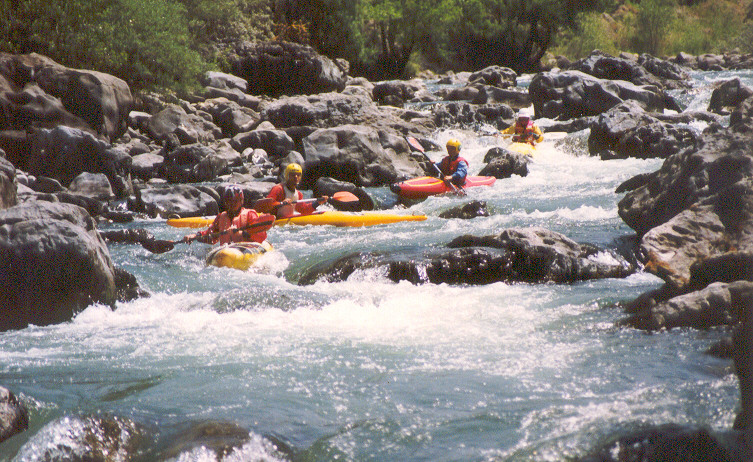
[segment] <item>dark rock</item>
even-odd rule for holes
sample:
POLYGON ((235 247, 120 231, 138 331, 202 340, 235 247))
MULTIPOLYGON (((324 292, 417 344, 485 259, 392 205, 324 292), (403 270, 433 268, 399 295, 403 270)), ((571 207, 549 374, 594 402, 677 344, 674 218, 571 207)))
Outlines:
POLYGON ((29 415, 28 410, 24 404, 10 391, 4 387, 0 387, 0 443, 19 433, 28 429, 29 423, 29 415))
POLYGON ((482 176, 493 176, 499 179, 511 177, 514 174, 524 177, 528 175, 528 165, 530 162, 530 157, 519 153, 509 151, 503 148, 496 147, 489 150, 485 155, 484 160, 487 164, 478 174, 482 176))
POLYGON ((128 154, 95 137, 89 133, 67 127, 62 126, 49 130, 39 130, 36 134, 30 155, 28 172, 34 175, 47 176, 58 180, 64 186, 68 186, 81 172, 100 173, 106 175, 116 196, 123 198, 132 192, 132 186, 130 172, 132 160, 128 154))
POLYGON ((210 142, 223 137, 222 130, 214 124, 199 116, 194 114, 188 114, 182 107, 175 105, 170 105, 151 117, 148 122, 146 127, 149 135, 152 139, 163 144, 169 135, 175 135, 181 145, 210 142))
POLYGON ((458 218, 463 219, 471 219, 477 217, 487 217, 490 215, 486 207, 486 202, 482 201, 474 200, 462 206, 455 207, 440 213, 438 217, 446 219, 454 219, 458 218))
POLYGON ((319 54, 311 47, 299 44, 286 42, 268 42, 260 43, 244 42, 236 47, 235 52, 237 56, 230 59, 233 74, 243 78, 248 82, 248 92, 254 94, 263 94, 275 97, 283 95, 313 94, 344 90, 348 74, 329 58, 319 54))
POLYGON ((493 104, 480 106, 467 103, 449 103, 439 106, 434 113, 434 121, 437 127, 465 127, 472 128, 477 127, 481 124, 488 124, 498 129, 502 129, 510 125, 514 122, 515 112, 512 108, 504 104, 493 104))
POLYGON ((534 107, 536 118, 541 117, 567 119, 598 115, 627 100, 634 100, 646 111, 662 111, 667 105, 667 99, 665 94, 655 86, 639 86, 622 80, 606 80, 597 78, 579 71, 566 71, 558 73, 552 72, 539 73, 534 76, 529 87, 529 91, 534 107))
POLYGON ((24 90, 12 96, 15 122, 13 128, 24 130, 31 127, 51 128, 59 124, 66 125, 92 131, 113 140, 119 138, 127 128, 127 117, 133 105, 133 98, 127 84, 121 79, 100 72, 67 68, 44 56, 34 53, 26 55, 10 55, 3 53, 0 57, 0 74, 13 83, 13 87, 24 90), (47 124, 51 117, 57 122, 47 124), (34 90, 35 85, 44 92, 34 90), (37 116, 28 117, 29 113, 37 116))
POLYGON ((665 158, 684 149, 698 147, 700 135, 688 128, 671 126, 658 121, 650 115, 643 112, 641 107, 633 101, 627 101, 616 106, 594 119, 588 140, 589 151, 592 155, 610 151, 614 153, 609 157, 616 158, 625 158, 629 157, 644 158, 665 158))
POLYGON ((369 195, 364 188, 358 187, 351 183, 342 181, 327 177, 319 177, 313 187, 312 191, 315 197, 328 196, 331 198, 335 193, 343 191, 353 194, 358 198, 358 202, 354 203, 341 202, 336 200, 331 200, 330 203, 335 209, 343 211, 354 211, 373 210, 375 206, 373 199, 369 195))
POLYGON ((743 84, 739 78, 735 78, 718 84, 712 93, 708 108, 709 111, 719 114, 727 114, 746 99, 753 96, 753 89, 743 84))
POLYGON ((346 280, 355 270, 371 268, 382 268, 389 279, 395 281, 406 280, 413 283, 486 284, 503 281, 515 281, 536 283, 545 282, 565 283, 607 277, 625 277, 633 272, 634 268, 622 258, 611 252, 603 251, 592 246, 578 244, 557 233, 538 228, 504 230, 499 236, 460 236, 447 245, 453 250, 436 249, 413 254, 392 255, 375 253, 359 253, 351 254, 315 265, 302 273, 298 284, 311 284, 321 279, 331 282, 346 280))
POLYGON ((279 130, 268 130, 258 129, 256 130, 236 135, 231 141, 231 145, 236 151, 241 152, 248 148, 255 149, 263 149, 267 154, 273 158, 278 158, 286 155, 295 148, 295 144, 293 140, 285 131, 279 130))
POLYGON ((28 324, 45 325, 68 321, 80 310, 93 303, 112 305, 115 301, 114 269, 104 240, 99 235, 93 220, 81 207, 65 204, 36 201, 23 203, 0 212, 0 298, 4 315, 0 319, 0 330, 25 328, 28 324))
POLYGON ((30 439, 30 443, 23 446, 17 456, 18 460, 81 461, 101 461, 132 460, 136 458, 146 441, 144 429, 132 420, 123 417, 92 415, 88 416, 65 416, 49 423, 30 439))
POLYGON ((190 185, 177 185, 168 187, 155 187, 138 190, 135 198, 129 201, 129 209, 136 212, 145 213, 154 217, 159 216, 163 218, 176 217, 190 217, 214 215, 218 214, 218 204, 214 197, 190 185))
POLYGON ((624 436, 619 437, 594 452, 596 453, 577 460, 581 462, 611 462, 636 461, 689 462, 706 462, 710 461, 727 462, 743 461, 734 457, 725 447, 722 443, 711 434, 709 429, 671 424, 667 424, 636 431, 624 436))
POLYGON ((306 162, 301 188, 310 189, 319 177, 328 177, 366 187, 385 185, 410 177, 420 175, 422 171, 416 161, 410 157, 409 147, 403 138, 365 126, 355 126, 348 125, 330 129, 319 129, 303 139, 306 162))
POLYGON ((499 66, 490 66, 477 72, 470 74, 468 80, 471 84, 476 83, 501 88, 508 88, 517 86, 517 73, 512 69, 499 66))
POLYGON ((12 163, 11 163, 4 157, 4 153, 0 148, 0 210, 8 208, 16 205, 18 201, 17 195, 16 170, 12 163))

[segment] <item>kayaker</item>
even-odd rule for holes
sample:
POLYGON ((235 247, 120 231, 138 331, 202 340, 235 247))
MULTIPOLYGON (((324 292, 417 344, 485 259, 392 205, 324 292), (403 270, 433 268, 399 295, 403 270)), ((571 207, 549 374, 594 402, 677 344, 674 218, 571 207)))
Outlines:
POLYGON ((312 214, 318 205, 328 202, 329 196, 323 196, 319 198, 314 202, 301 202, 303 194, 296 189, 302 178, 302 166, 296 163, 291 163, 286 166, 283 176, 285 181, 274 186, 270 191, 267 197, 279 202, 284 205, 295 204, 295 211, 303 215, 312 214))
POLYGON ((465 182, 469 165, 467 160, 459 156, 461 148, 460 142, 456 139, 449 139, 446 144, 448 155, 435 165, 441 173, 440 177, 443 181, 450 182, 458 187, 462 187, 465 182))
POLYGON ((544 138, 540 129, 533 123, 530 112, 524 108, 519 111, 519 112, 515 123, 500 133, 506 135, 512 135, 512 142, 521 142, 533 145, 542 142, 544 138))
POLYGON ((227 244, 233 242, 256 242, 261 243, 265 241, 267 236, 266 231, 251 233, 247 231, 241 231, 226 233, 210 239, 209 234, 216 233, 233 228, 242 228, 256 222, 260 216, 255 210, 244 208, 244 196, 243 191, 238 185, 230 185, 224 191, 222 197, 222 202, 225 210, 217 216, 209 227, 205 230, 192 234, 186 235, 183 240, 190 243, 194 239, 202 242, 227 244))

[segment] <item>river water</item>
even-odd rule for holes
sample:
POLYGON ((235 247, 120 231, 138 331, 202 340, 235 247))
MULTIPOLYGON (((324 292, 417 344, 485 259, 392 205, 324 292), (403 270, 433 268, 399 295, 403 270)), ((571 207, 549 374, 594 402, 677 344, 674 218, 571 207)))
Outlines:
MULTIPOLYGON (((579 455, 614 433, 668 422, 704 425, 716 431, 731 428, 740 397, 731 363, 702 353, 724 335, 721 331, 675 330, 652 334, 614 326, 624 315, 618 305, 662 284, 658 278, 641 271, 629 277, 569 284, 494 284, 482 286, 416 285, 390 282, 379 270, 357 272, 345 282, 299 286, 295 283, 303 270, 320 261, 358 251, 396 251, 441 246, 460 234, 489 235, 510 227, 542 226, 579 241, 613 248, 633 232, 618 218, 616 186, 635 175, 659 169, 661 160, 602 160, 588 156, 585 132, 542 143, 527 176, 498 180, 493 187, 471 189, 467 198, 433 197, 398 213, 427 213, 427 221, 357 228, 279 226, 268 233, 275 249, 251 272, 203 266, 208 246, 179 244, 173 251, 156 256, 137 245, 110 245, 113 262, 131 272, 152 296, 111 308, 93 305, 66 324, 0 333, 0 384, 19 394, 31 410, 31 429, 0 445, 0 460, 44 460, 43 453, 58 455, 84 450, 73 441, 83 415, 125 416, 146 428, 154 450, 141 456, 148 461, 188 424, 204 422, 232 422, 250 431, 248 442, 223 460, 286 460, 293 454, 294 460, 399 461, 555 461, 579 455), (438 213, 471 199, 486 200, 492 216, 467 220, 438 218, 438 213), (288 456, 273 450, 271 438, 288 446, 288 456)), ((489 147, 505 145, 501 139, 467 131, 441 131, 433 136, 438 143, 457 137, 476 174, 489 147)), ((714 81, 737 75, 753 86, 751 73, 694 73, 695 89, 680 99, 691 109, 706 109, 714 81)), ((178 239, 186 230, 166 227, 163 220, 146 220, 131 225, 148 229, 159 238, 178 239)), ((181 452, 180 461, 214 461, 216 457, 204 448, 181 452)), ((382 203, 394 200, 386 187, 369 191, 382 203)))

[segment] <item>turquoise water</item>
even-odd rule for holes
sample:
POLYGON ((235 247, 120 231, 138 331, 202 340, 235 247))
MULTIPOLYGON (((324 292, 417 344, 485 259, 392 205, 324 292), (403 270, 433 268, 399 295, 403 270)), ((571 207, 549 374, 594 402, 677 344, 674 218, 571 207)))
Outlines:
MULTIPOLYGON (((622 280, 611 279, 567 285, 495 284, 477 287, 392 283, 378 270, 358 271, 345 282, 296 286, 299 273, 317 262, 357 251, 394 251, 441 246, 460 234, 493 234, 509 227, 540 226, 560 232, 575 240, 614 248, 617 240, 633 233, 617 216, 617 185, 636 174, 657 170, 661 160, 601 160, 587 156, 583 133, 542 144, 527 177, 498 180, 493 187, 469 190, 469 198, 433 197, 400 213, 427 213, 427 221, 361 228, 293 227, 273 228, 268 237, 275 247, 251 273, 203 266, 207 246, 180 244, 171 252, 156 256, 136 245, 111 245, 114 262, 134 274, 152 297, 118 305, 115 310, 92 305, 69 323, 0 334, 0 383, 22 397, 31 410, 31 429, 0 445, 0 460, 41 460, 42 451, 63 443, 76 431, 80 415, 101 414, 127 417, 147 428, 157 450, 187 423, 211 421, 234 422, 250 431, 250 441, 224 460, 285 460, 270 445, 270 437, 286 442, 299 460, 454 461, 556 461, 581 454, 612 433, 666 422, 699 424, 722 430, 732 426, 740 396, 730 362, 702 354, 723 335, 720 331, 677 330, 652 334, 613 327, 624 316, 617 304, 661 285, 657 278, 641 272, 622 280), (493 215, 468 221, 439 219, 438 213, 471 199, 485 200, 493 215)), ((502 140, 463 131, 443 131, 433 135, 442 144, 452 136, 461 140, 473 174, 481 168, 484 153, 502 140)), ((186 230, 170 228, 158 219, 134 223, 161 238, 178 239, 186 230)), ((699 88, 689 100, 702 107, 718 74, 696 74, 699 88)), ((210 451, 198 449, 180 454, 178 461, 215 461, 210 451)), ((384 187, 372 193, 387 197, 384 187)))

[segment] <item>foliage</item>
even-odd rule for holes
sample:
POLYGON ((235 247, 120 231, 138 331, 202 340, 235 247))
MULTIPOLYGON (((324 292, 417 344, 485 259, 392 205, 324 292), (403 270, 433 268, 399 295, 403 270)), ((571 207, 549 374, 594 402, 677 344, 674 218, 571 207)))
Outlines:
POLYGON ((648 53, 657 56, 664 52, 666 44, 666 37, 671 26, 675 19, 675 14, 676 0, 642 0, 639 5, 634 27, 634 33, 632 37, 632 50, 641 53, 648 53))
POLYGON ((613 55, 619 53, 618 47, 615 41, 616 37, 615 29, 618 25, 604 18, 603 14, 595 12, 581 13, 575 19, 576 26, 572 29, 566 31, 562 34, 561 39, 562 45, 552 50, 558 54, 567 56, 573 59, 580 59, 590 54, 593 50, 598 49, 613 55))

